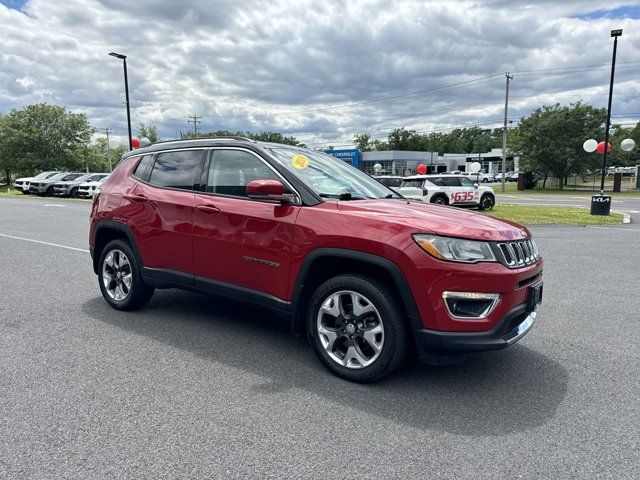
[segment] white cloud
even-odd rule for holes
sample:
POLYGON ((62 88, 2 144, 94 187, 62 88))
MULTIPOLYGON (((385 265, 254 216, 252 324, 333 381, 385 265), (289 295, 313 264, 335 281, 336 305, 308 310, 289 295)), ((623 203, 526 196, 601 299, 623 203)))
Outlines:
POLYGON ((609 74, 607 66, 561 72, 530 72, 537 69, 607 64, 611 55, 610 28, 624 28, 624 36, 620 40, 614 113, 638 120, 640 113, 640 20, 624 8, 632 2, 610 2, 607 7, 613 13, 589 19, 587 14, 600 10, 602 2, 584 1, 525 2, 513 1, 476 2, 368 1, 188 1, 177 2, 110 0, 68 0, 64 2, 30 0, 22 13, 0 5, 0 44, 0 112, 42 101, 66 105, 71 111, 85 111, 94 126, 114 128, 117 140, 126 137, 122 64, 106 54, 114 50, 128 55, 133 123, 156 123, 162 135, 170 138, 187 129, 186 115, 204 115, 200 129, 278 130, 309 143, 345 144, 354 133, 367 131, 381 137, 394 127, 406 126, 423 132, 463 124, 500 122, 503 107, 504 77, 499 75, 477 83, 343 109, 344 104, 368 102, 409 93, 430 91, 439 87, 507 71, 515 72, 510 117, 518 117, 543 103, 567 103, 581 99, 599 106, 605 106, 609 74))

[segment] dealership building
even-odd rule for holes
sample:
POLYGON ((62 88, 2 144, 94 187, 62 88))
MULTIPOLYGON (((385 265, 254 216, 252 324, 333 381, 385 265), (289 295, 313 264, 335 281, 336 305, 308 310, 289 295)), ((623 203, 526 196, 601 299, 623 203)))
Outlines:
MULTIPOLYGON (((358 168, 371 175, 375 174, 396 175, 402 176, 414 174, 418 165, 423 164, 427 166, 428 173, 440 173, 458 171, 468 171, 468 164, 478 161, 482 166, 482 171, 486 173, 497 173, 501 172, 502 154, 502 149, 497 148, 485 153, 469 154, 445 153, 441 155, 435 152, 390 150, 361 152, 357 149, 329 150, 325 152, 358 168), (382 168, 376 172, 375 167, 377 163, 382 168)), ((507 156, 507 171, 517 170, 518 164, 518 157, 507 156)))

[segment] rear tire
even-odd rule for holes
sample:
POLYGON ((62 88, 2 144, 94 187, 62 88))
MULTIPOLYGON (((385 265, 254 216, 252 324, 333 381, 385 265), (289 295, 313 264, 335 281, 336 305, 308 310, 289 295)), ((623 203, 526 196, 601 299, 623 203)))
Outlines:
POLYGON ((395 291, 379 280, 361 275, 349 274, 334 277, 322 284, 312 296, 307 315, 307 327, 308 337, 316 354, 325 367, 337 376, 352 382, 365 383, 376 381, 390 374, 402 364, 407 350, 407 335, 403 308, 395 291))
POLYGON ((107 244, 100 254, 98 266, 98 277, 100 289, 104 299, 116 310, 133 310, 144 306, 151 298, 154 292, 154 288, 147 285, 143 282, 140 266, 137 261, 134 253, 129 244, 122 240, 113 240, 107 244))
POLYGON ((439 205, 448 205, 448 201, 447 198, 443 195, 437 195, 433 197, 432 196, 431 203, 439 205))

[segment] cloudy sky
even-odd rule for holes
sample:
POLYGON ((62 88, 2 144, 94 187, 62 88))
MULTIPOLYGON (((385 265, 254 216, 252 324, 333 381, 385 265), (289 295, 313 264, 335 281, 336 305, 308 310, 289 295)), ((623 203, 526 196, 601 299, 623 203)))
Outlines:
POLYGON ((393 0, 366 1, 168 0, 0 0, 0 114, 33 103, 44 102, 64 105, 73 112, 85 112, 94 127, 112 127, 119 142, 126 138, 122 62, 107 55, 111 51, 127 54, 133 125, 143 122, 157 125, 163 138, 173 138, 193 127, 186 122, 189 115, 202 116, 200 130, 272 130, 295 136, 311 146, 347 146, 355 132, 368 132, 381 139, 394 127, 407 127, 421 132, 440 131, 466 125, 499 126, 503 117, 505 72, 513 73, 509 118, 516 120, 542 104, 574 102, 581 99, 598 106, 606 106, 612 46, 611 28, 624 28, 618 50, 613 108, 614 122, 628 124, 640 121, 640 7, 637 1, 578 1, 562 0, 529 2, 514 0, 437 2, 393 0))

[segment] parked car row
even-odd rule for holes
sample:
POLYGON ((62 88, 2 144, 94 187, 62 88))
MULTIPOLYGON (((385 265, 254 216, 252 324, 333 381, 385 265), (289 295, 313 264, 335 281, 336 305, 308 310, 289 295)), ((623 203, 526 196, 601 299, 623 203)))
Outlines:
POLYGON ((33 177, 25 177, 14 180, 14 188, 24 194, 35 194, 41 196, 54 196, 69 197, 92 198, 99 184, 107 179, 109 175, 108 173, 85 173, 50 171, 43 172, 33 177))

